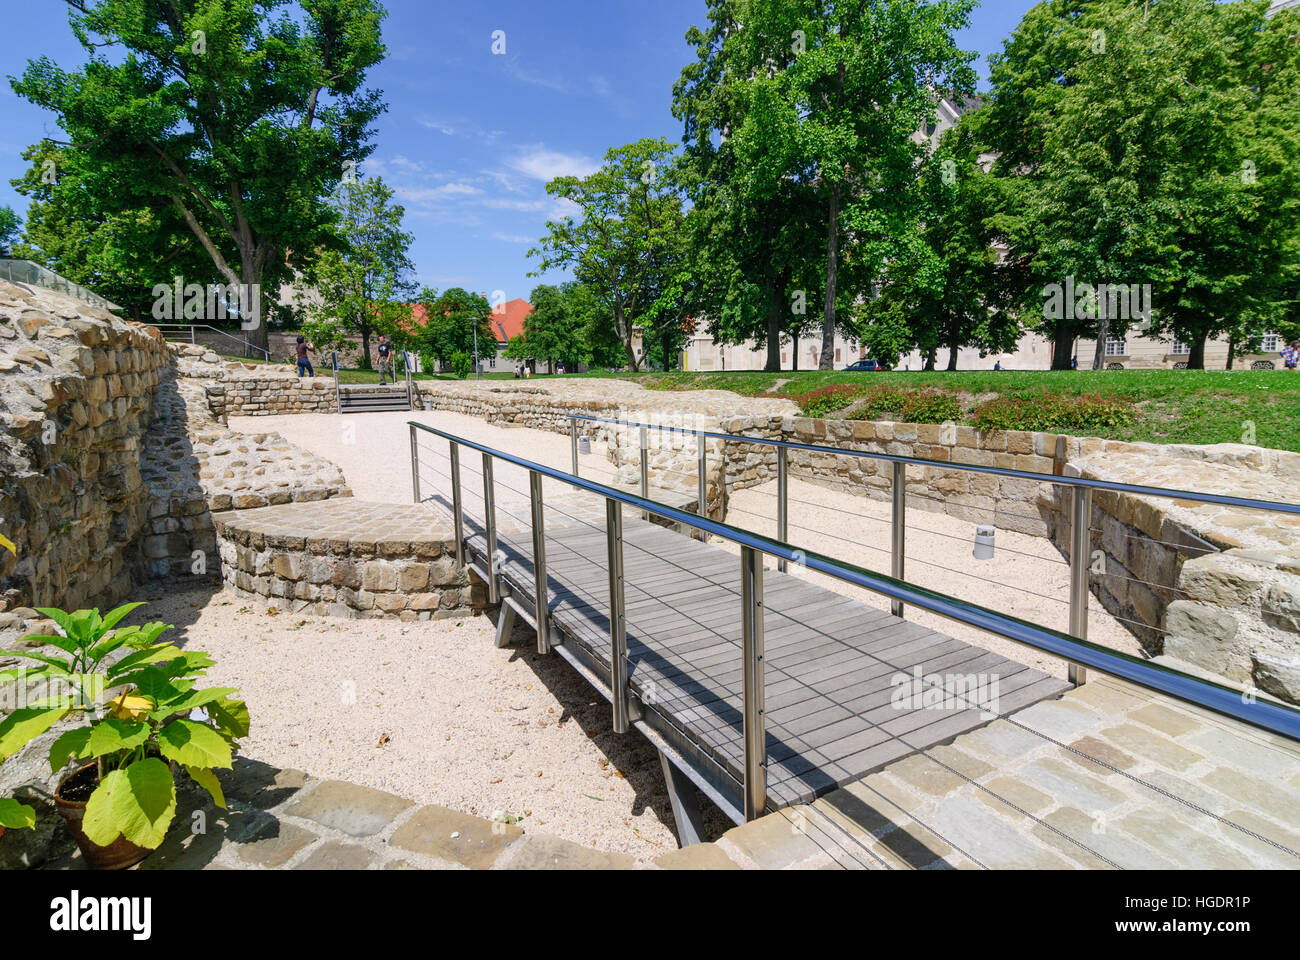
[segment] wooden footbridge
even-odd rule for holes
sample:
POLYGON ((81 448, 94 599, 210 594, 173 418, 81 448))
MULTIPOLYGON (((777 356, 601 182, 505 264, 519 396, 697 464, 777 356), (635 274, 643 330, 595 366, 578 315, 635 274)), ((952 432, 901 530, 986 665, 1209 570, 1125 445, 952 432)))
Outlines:
MULTIPOLYGON (((539 652, 559 653, 612 703, 615 732, 639 729, 659 750, 682 843, 698 840, 698 816, 688 782, 697 786, 737 823, 772 809, 811 800, 889 764, 1067 689, 1067 682, 903 619, 911 604, 1069 660, 1078 683, 1088 666, 1290 736, 1300 735, 1300 712, 1262 700, 1248 703, 1236 692, 1070 636, 761 536, 486 447, 423 425, 411 423, 412 472, 419 501, 420 439, 444 441, 459 558, 488 584, 491 602, 501 604, 497 642, 504 643, 517 616, 536 629, 539 652), (783 565, 797 564, 891 598, 892 614, 794 576, 764 567, 765 555, 783 565), (517 500, 531 515, 500 522, 493 468, 500 461, 528 471, 529 491, 517 500), (465 508, 460 457, 468 449, 482 455, 482 511, 465 508), (729 540, 740 552, 703 542, 648 520, 652 517, 729 540), (543 502, 543 477, 573 486, 575 496, 543 502)), ((1124 486, 1055 476, 1052 481, 1081 488, 1124 486)))

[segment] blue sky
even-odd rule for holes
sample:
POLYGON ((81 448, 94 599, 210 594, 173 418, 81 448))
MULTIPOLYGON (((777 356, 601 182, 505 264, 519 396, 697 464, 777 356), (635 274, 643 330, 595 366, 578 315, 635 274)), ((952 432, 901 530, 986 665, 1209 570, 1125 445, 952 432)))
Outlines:
MULTIPOLYGON (((526 296, 539 279, 526 275, 536 267, 525 254, 544 231, 545 220, 560 211, 543 186, 552 176, 591 172, 607 149, 650 135, 680 141, 681 127, 671 114, 671 87, 692 54, 683 39, 689 25, 704 23, 704 0, 518 0, 465 3, 419 0, 390 0, 384 31, 390 57, 372 73, 372 85, 383 89, 390 108, 378 123, 375 154, 360 172, 380 175, 397 191, 415 240, 411 251, 419 281, 441 289, 458 285, 490 295, 502 290, 507 299, 526 296), (505 55, 492 54, 493 31, 505 31, 505 55)), ((10 7, 0 59, 0 75, 20 74, 27 57, 45 53, 67 69, 81 63, 81 52, 67 27, 62 2, 40 0, 10 7)), ((0 201, 24 215, 27 203, 7 183, 22 173, 21 149, 46 135, 60 136, 52 116, 15 97, 6 82, 0 92, 0 201)), ((979 52, 980 71, 1033 2, 1029 0, 988 0, 974 12, 972 26, 958 38, 965 48, 979 52)))

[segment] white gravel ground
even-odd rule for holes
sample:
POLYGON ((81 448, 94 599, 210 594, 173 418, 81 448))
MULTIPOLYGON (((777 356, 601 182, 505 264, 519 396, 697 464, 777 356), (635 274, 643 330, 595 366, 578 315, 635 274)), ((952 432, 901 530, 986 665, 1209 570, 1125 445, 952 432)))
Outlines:
MULTIPOLYGON (((248 698, 255 726, 247 752, 258 759, 381 788, 411 798, 490 816, 498 811, 523 818, 522 827, 650 860, 675 847, 670 810, 653 748, 637 735, 612 735, 608 705, 560 659, 533 653, 531 630, 517 628, 514 649, 497 650, 488 618, 411 624, 260 615, 236 596, 202 592, 164 597, 147 612, 187 626, 187 642, 216 656, 213 681, 240 687, 248 698)), ((567 436, 493 425, 463 415, 424 412, 231 418, 231 429, 244 432, 274 431, 341 466, 357 498, 410 503, 412 496, 407 419, 412 419, 567 471, 570 454, 567 436)), ((914 509, 909 512, 907 579, 1025 618, 1064 628, 1068 615, 1066 599, 1069 569, 1049 542, 998 530, 996 559, 979 562, 970 557, 974 523, 914 509)), ((791 480, 791 541, 887 573, 889 505, 809 483, 791 480)), ((1060 676, 1066 671, 1061 661, 915 610, 907 615, 935 629, 1060 676)), ((730 522, 761 532, 775 532, 775 483, 734 494, 730 522)), ((520 492, 528 490, 524 470, 497 465, 498 505, 526 519, 520 492)), ((1139 645, 1093 601, 1090 639, 1131 653, 1139 645)), ((425 483, 446 494, 444 443, 423 441, 425 483)), ((613 472, 598 445, 579 467, 588 477, 606 478, 613 472)), ((878 607, 889 602, 816 574, 795 571, 878 607)), ((467 506, 477 499, 478 454, 464 454, 467 506)), ((709 831, 716 836, 730 824, 708 804, 709 831)), ((572 489, 548 480, 547 499, 572 489)))

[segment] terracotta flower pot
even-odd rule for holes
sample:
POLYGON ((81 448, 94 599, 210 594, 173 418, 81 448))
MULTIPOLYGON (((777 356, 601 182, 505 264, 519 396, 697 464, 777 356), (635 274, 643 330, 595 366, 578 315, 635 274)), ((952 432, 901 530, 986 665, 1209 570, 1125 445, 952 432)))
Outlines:
POLYGON ((95 844, 86 837, 82 827, 87 801, 74 801, 65 799, 62 794, 65 787, 73 780, 86 771, 96 767, 96 762, 92 761, 66 777, 60 783, 54 794, 55 806, 67 824, 88 866, 93 869, 104 870, 120 870, 138 864, 154 851, 136 845, 122 836, 106 847, 95 844))

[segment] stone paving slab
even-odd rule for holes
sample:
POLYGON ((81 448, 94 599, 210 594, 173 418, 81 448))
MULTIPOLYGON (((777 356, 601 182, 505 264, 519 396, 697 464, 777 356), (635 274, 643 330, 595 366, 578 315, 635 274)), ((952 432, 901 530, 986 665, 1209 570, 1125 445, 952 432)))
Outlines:
POLYGON ((1112 868, 1201 869, 1300 868, 1300 836, 1296 812, 1300 807, 1300 744, 1110 678, 1095 677, 1087 684, 954 739, 951 744, 904 759, 820 801, 868 846, 886 846, 903 865, 920 868, 1112 868))

